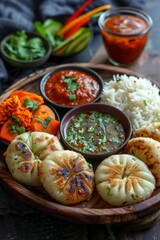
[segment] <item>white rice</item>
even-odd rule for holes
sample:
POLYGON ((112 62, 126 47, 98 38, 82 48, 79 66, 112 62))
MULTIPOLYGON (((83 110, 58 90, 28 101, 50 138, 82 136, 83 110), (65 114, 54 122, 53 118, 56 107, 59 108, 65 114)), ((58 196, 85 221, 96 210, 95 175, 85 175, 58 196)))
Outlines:
POLYGON ((132 124, 134 131, 144 125, 152 122, 156 120, 160 120, 160 101, 159 88, 149 80, 145 78, 138 78, 134 76, 120 75, 114 75, 112 81, 106 82, 103 91, 101 99, 103 103, 114 106, 118 108, 124 112, 129 118, 132 124))

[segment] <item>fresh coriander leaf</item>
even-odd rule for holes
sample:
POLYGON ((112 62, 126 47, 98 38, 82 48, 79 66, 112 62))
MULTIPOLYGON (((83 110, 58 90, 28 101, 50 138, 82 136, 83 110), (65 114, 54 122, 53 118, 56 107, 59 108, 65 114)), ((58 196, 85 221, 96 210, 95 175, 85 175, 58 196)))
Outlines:
POLYGON ((39 116, 36 116, 36 120, 42 124, 43 126, 43 120, 40 119, 39 116))
POLYGON ((28 98, 26 98, 23 103, 23 107, 24 106, 27 108, 31 108, 32 110, 32 112, 36 110, 38 107, 38 102, 36 101, 32 101, 28 98))
POLYGON ((43 42, 41 38, 37 37, 28 38, 27 34, 23 31, 19 31, 12 35, 11 36, 5 45, 4 49, 9 56, 15 59, 23 60, 25 61, 29 60, 33 60, 41 57, 45 55, 46 51, 45 46, 44 48, 43 42))
POLYGON ((17 125, 19 124, 8 124, 10 134, 15 134, 13 133, 21 134, 25 132, 25 128, 22 126, 17 125))
POLYGON ((68 83, 67 84, 67 90, 70 91, 76 91, 78 89, 79 85, 77 83, 73 82, 79 78, 67 77, 66 75, 64 82, 68 83))
POLYGON ((147 106, 147 102, 148 101, 144 100, 143 101, 144 106, 147 106))
POLYGON ((52 118, 48 116, 45 120, 43 124, 43 125, 46 129, 48 125, 52 119, 52 118))
POLYGON ((52 118, 48 116, 44 121, 37 116, 36 119, 37 121, 41 123, 44 127, 45 128, 47 128, 48 125, 52 119, 52 118))
POLYGON ((42 47, 43 47, 43 43, 42 39, 37 37, 34 37, 28 40, 28 47, 31 48, 36 49, 36 50, 42 47))
POLYGON ((20 119, 15 116, 12 116, 11 119, 14 123, 19 124, 20 123, 20 119))
POLYGON ((71 101, 75 101, 76 99, 76 95, 74 94, 69 94, 69 100, 71 101))

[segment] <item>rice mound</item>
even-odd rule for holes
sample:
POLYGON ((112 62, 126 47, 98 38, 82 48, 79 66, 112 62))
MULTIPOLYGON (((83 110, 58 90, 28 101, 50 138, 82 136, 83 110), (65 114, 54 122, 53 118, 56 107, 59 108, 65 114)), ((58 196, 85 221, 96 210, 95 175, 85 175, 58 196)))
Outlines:
POLYGON ((160 120, 160 103, 159 88, 149 80, 145 78, 138 78, 134 76, 121 75, 114 75, 111 81, 105 83, 104 88, 102 94, 101 101, 106 104, 111 105, 118 108, 124 112, 129 118, 131 122, 133 127, 133 132, 139 128, 144 125, 152 122, 156 120, 160 120))

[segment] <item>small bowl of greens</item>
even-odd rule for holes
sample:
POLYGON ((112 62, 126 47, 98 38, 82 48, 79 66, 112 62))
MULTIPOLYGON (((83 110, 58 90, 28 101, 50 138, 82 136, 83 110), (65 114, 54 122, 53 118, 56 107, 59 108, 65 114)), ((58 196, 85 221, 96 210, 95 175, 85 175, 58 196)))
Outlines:
POLYGON ((37 33, 33 32, 18 31, 14 33, 7 36, 1 41, 0 48, 1 54, 3 59, 9 64, 15 67, 22 68, 29 68, 38 67, 42 65, 47 61, 50 56, 51 52, 51 46, 48 40, 42 36, 37 33))
MULTIPOLYGON (((93 37, 93 32, 91 26, 88 22, 84 18, 83 22, 79 22, 71 28, 66 25, 67 21, 70 17, 66 15, 59 15, 54 17, 54 19, 49 18, 47 19, 43 22, 37 21, 34 23, 35 27, 35 31, 37 32, 46 38, 50 43, 52 47, 52 53, 51 55, 57 59, 65 59, 69 57, 72 57, 80 53, 86 49, 92 41, 93 37)), ((67 24, 70 26, 71 22, 67 24)))

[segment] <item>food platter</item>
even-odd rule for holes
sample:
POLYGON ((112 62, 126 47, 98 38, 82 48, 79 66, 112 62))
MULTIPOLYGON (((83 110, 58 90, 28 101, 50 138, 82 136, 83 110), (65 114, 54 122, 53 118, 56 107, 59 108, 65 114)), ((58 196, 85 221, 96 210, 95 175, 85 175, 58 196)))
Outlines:
MULTIPOLYGON (((160 194, 160 190, 158 187, 149 199, 137 204, 123 207, 114 207, 110 205, 103 201, 95 190, 91 199, 87 201, 77 204, 73 206, 65 206, 56 202, 50 197, 47 194, 43 189, 39 188, 35 188, 27 187, 17 182, 10 174, 4 163, 3 153, 4 153, 6 146, 4 146, 0 151, 1 155, 0 164, 0 177, 3 183, 16 197, 32 207, 45 212, 53 215, 60 218, 71 221, 76 221, 77 223, 98 224, 128 224, 131 228, 135 228, 145 227, 149 226, 155 222, 158 217, 159 213, 160 194)), ((39 83, 41 79, 45 74, 54 69, 55 68, 51 66, 51 67, 41 70, 22 79, 14 84, 5 91, 0 97, 0 103, 9 96, 11 92, 18 89, 22 89, 26 91, 35 92, 39 94, 39 83)), ((78 65, 91 68, 101 75, 105 82, 110 79, 115 74, 121 74, 134 75, 138 77, 142 75, 131 70, 116 67, 107 65, 90 63, 79 63, 73 65, 78 65)))

